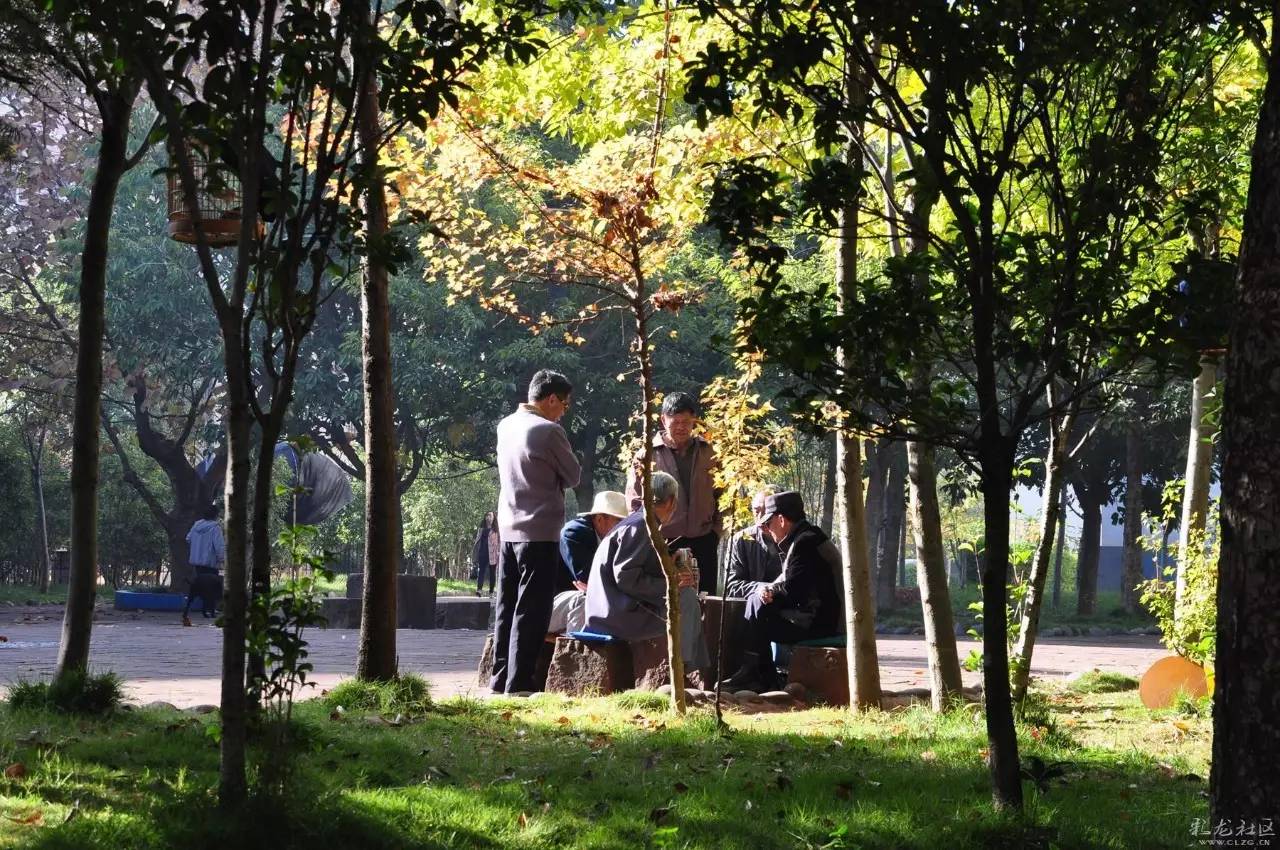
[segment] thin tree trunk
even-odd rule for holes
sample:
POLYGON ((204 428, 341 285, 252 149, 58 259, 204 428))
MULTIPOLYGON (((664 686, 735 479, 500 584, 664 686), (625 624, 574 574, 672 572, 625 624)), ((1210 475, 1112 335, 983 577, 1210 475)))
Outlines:
MULTIPOLYGON (((1059 417, 1050 417, 1050 443, 1046 465, 1046 475, 1040 533, 1033 556, 1017 639, 1010 661, 1011 675, 1011 695, 1014 701, 1021 702, 1029 685, 1031 661, 1037 637, 1050 558, 1057 528, 1062 523, 1061 510, 1061 492, 1063 485, 1066 444, 1070 438, 1075 416, 1073 409, 1059 417)), ((1054 404, 1054 393, 1050 389, 1048 401, 1051 408, 1054 404)))
POLYGON ((988 436, 982 453, 984 516, 986 543, 981 565, 983 620, 983 677, 988 743, 988 761, 993 783, 993 799, 997 809, 1022 809, 1021 775, 1011 698, 1007 651, 1006 590, 1009 568, 1009 499, 1012 488, 1013 446, 1003 439, 998 443, 988 436))
POLYGON ((1240 253, 1237 301, 1230 334, 1223 426, 1222 516, 1217 613, 1217 644, 1212 767, 1210 775, 1210 821, 1274 826, 1280 798, 1280 669, 1280 513, 1280 353, 1280 91, 1280 51, 1275 28, 1280 25, 1280 9, 1273 9, 1268 74, 1252 155, 1252 171, 1240 253))
POLYGON ((893 441, 883 448, 886 469, 881 524, 876 551, 876 610, 892 610, 896 604, 896 593, 900 548, 905 522, 906 447, 903 442, 893 441))
POLYGON ((96 173, 90 191, 80 277, 77 361, 73 416, 71 480, 71 546, 68 591, 55 682, 87 669, 97 580, 98 494, 100 447, 100 433, 106 281, 110 229, 115 197, 127 163, 127 141, 135 91, 102 95, 102 126, 96 173))
MULTIPOLYGON (((389 278, 386 266, 378 251, 372 249, 366 258, 362 295, 366 454, 365 567, 357 677, 366 680, 391 680, 397 676, 396 635, 396 577, 399 570, 399 521, 390 330, 389 278)), ((371 71, 365 77, 358 118, 363 167, 371 181, 366 193, 366 243, 373 246, 384 244, 388 227, 385 190, 378 173, 380 115, 376 75, 371 71)))
POLYGON ((589 510, 595 494, 594 483, 600 425, 598 420, 593 419, 586 424, 582 431, 579 445, 581 468, 581 477, 578 485, 575 490, 579 513, 589 510))
POLYGON ((43 456, 47 431, 41 427, 38 437, 32 436, 27 438, 32 486, 36 504, 36 529, 38 556, 37 574, 35 584, 40 593, 47 593, 49 589, 50 573, 48 531, 46 506, 43 485, 43 456))
POLYGON ((226 423, 228 467, 224 490, 226 549, 222 654, 221 710, 222 725, 219 788, 219 800, 223 810, 235 810, 247 797, 245 767, 247 706, 245 684, 245 665, 247 626, 247 557, 248 547, 251 414, 249 396, 250 381, 243 355, 238 309, 234 309, 221 322, 228 381, 226 423))
POLYGON ((1179 561, 1175 589, 1175 620, 1180 619, 1182 602, 1185 592, 1186 561, 1195 540, 1202 540, 1205 528, 1209 497, 1209 479, 1213 460, 1215 431, 1212 421, 1206 417, 1207 410, 1206 399, 1215 387, 1217 376, 1218 356, 1206 355, 1200 359, 1200 371, 1193 382, 1190 427, 1179 540, 1179 561))
POLYGON ((1067 501, 1067 489, 1064 485, 1061 489, 1059 514, 1060 518, 1057 528, 1057 534, 1056 551, 1054 561, 1051 606, 1055 611, 1059 608, 1060 602, 1062 579, 1062 567, 1064 555, 1067 501))
POLYGON ((820 526, 829 537, 832 533, 835 503, 837 470, 836 438, 834 433, 829 433, 824 440, 826 452, 825 472, 823 482, 823 496, 820 526))
POLYGON ((1126 475, 1123 538, 1123 557, 1121 587, 1122 604, 1127 613, 1136 613, 1139 608, 1139 593, 1136 588, 1143 581, 1143 551, 1141 539, 1142 529, 1142 481, 1143 473, 1142 436, 1136 414, 1128 423, 1126 434, 1126 475))
POLYGON ((872 597, 871 601, 873 615, 878 613, 879 559, 880 537, 883 530, 886 484, 888 476, 888 452, 890 444, 887 439, 865 441, 865 462, 863 469, 865 480, 864 509, 872 597))
POLYGON ((643 444, 640 482, 646 528, 650 542, 658 556, 667 581, 667 647, 672 689, 672 709, 679 714, 684 714, 686 709, 680 623, 680 591, 675 563, 665 538, 661 532, 659 519, 656 513, 652 481, 652 445, 656 430, 656 392, 654 387, 651 343, 649 339, 647 302, 642 271, 638 259, 634 262, 638 296, 631 305, 636 324, 636 346, 640 367, 643 413, 643 444))
MULTIPOLYGON (((870 553, 867 537, 868 529, 862 485, 860 438, 841 429, 836 437, 836 505, 841 521, 840 547, 842 555, 847 660, 851 710, 879 709, 881 692, 874 622, 874 597, 872 592, 870 553)), ((858 207, 855 198, 850 198, 839 214, 835 276, 838 313, 845 314, 857 309, 857 261, 858 207)), ((857 72, 848 72, 848 101, 855 106, 866 101, 865 87, 857 72)), ((850 143, 845 157, 858 172, 862 172, 862 152, 856 144, 850 143)), ((837 361, 847 365, 847 354, 842 350, 837 353, 837 361)), ((851 126, 852 135, 861 136, 862 127, 851 126)))
POLYGON ((1082 491, 1077 490, 1083 516, 1081 543, 1077 563, 1077 616, 1093 616, 1096 612, 1097 584, 1103 504, 1094 497, 1091 490, 1082 491))
POLYGON ((923 612, 932 708, 936 712, 943 711, 962 686, 961 671, 955 637, 955 628, 947 581, 947 565, 943 546, 940 514, 937 492, 937 475, 933 446, 909 441, 906 445, 912 526, 915 538, 917 579, 923 612))

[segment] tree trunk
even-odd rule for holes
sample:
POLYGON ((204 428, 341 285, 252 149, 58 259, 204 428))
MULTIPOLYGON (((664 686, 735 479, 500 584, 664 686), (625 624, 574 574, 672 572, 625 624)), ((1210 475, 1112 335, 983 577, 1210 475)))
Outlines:
POLYGON ((1142 446, 1142 437, 1136 416, 1129 421, 1126 436, 1126 475, 1123 538, 1123 560, 1121 586, 1121 596, 1124 610, 1131 615, 1139 610, 1139 593, 1136 587, 1143 581, 1142 512, 1143 507, 1142 488, 1143 467, 1142 446))
MULTIPOLYGON (((1074 409, 1061 416, 1050 418, 1050 443, 1046 465, 1046 476, 1039 538, 1033 556, 1017 641, 1011 657, 1011 695, 1014 700, 1020 702, 1025 695, 1029 684, 1031 662, 1037 636, 1044 592, 1056 529, 1063 524, 1061 493, 1063 485, 1066 444, 1069 439, 1074 421, 1074 409)), ((1048 402, 1051 408, 1055 401, 1050 390, 1048 402)))
POLYGON ((1275 31, 1280 17, 1273 10, 1268 74, 1252 156, 1252 172, 1240 254, 1237 302, 1230 334, 1223 426, 1222 524, 1217 611, 1217 646, 1212 769, 1210 775, 1210 821, 1274 826, 1280 792, 1280 722, 1280 616, 1280 463, 1280 310, 1280 50, 1275 31))
POLYGON ((1202 546, 1209 498, 1209 479, 1213 460, 1215 432, 1213 422, 1206 417, 1207 410, 1206 399, 1216 385, 1218 356, 1205 355, 1200 359, 1200 371, 1193 382, 1190 427, 1179 540, 1179 561, 1175 589, 1175 619, 1180 619, 1181 601, 1185 593, 1185 560, 1197 540, 1202 546))
POLYGON ((578 485, 575 490, 579 513, 589 510, 593 500, 595 491, 594 487, 595 469, 600 426, 598 420, 592 419, 583 429, 577 446, 581 461, 581 477, 578 485))
POLYGON ((97 577, 98 492, 100 449, 100 426, 105 318, 105 294, 111 219, 117 190, 126 167, 128 132, 136 90, 101 95, 101 138, 96 171, 90 192, 80 275, 77 361, 73 416, 71 480, 71 548, 67 598, 55 681, 87 669, 97 577))
POLYGON ((897 575, 899 566, 900 547, 905 523, 905 510, 906 448, 904 443, 896 441, 886 444, 883 449, 886 471, 881 523, 876 552, 876 610, 892 610, 896 604, 897 575))
MULTIPOLYGON (((385 263, 377 249, 368 251, 361 295, 362 302, 366 453, 365 565, 357 677, 366 680, 393 680, 397 674, 396 639, 396 577, 399 570, 399 518, 390 332, 389 278, 385 263)), ((365 90, 360 100, 358 133, 362 151, 362 165, 371 181, 366 193, 366 243, 372 247, 385 244, 388 225, 385 191, 378 169, 380 117, 377 77, 370 71, 364 78, 365 90)))
POLYGON ((826 455, 825 472, 823 482, 823 496, 820 526, 827 535, 832 536, 835 502, 837 470, 836 438, 834 433, 829 433, 825 439, 826 455))
POLYGON ((1007 651, 1006 591, 1009 569, 1009 510, 1014 454, 1012 442, 999 438, 985 437, 981 448, 982 488, 984 503, 985 546, 981 568, 983 620, 983 678, 989 755, 988 759, 993 785, 993 799, 997 809, 1022 809, 1022 793, 1020 767, 1011 698, 1007 651))
POLYGON ((931 705, 935 712, 943 711, 962 686, 961 671, 955 639, 955 628, 947 581, 947 567, 943 543, 937 491, 937 475, 933 446, 909 441, 906 445, 912 526, 914 533, 917 579, 922 605, 930 681, 931 705))
POLYGON ((864 511, 872 595, 872 615, 877 613, 879 578, 878 568, 879 564, 880 536, 883 530, 886 486, 889 469, 888 456, 890 443, 887 439, 867 440, 865 447, 865 462, 863 469, 865 476, 864 511))
POLYGON ((1060 501, 1059 521, 1057 531, 1056 551, 1054 561, 1051 605, 1054 610, 1058 610, 1060 603, 1062 576, 1062 570, 1065 542, 1065 533, 1067 514, 1067 487, 1060 487, 1061 492, 1060 501))
POLYGON ((36 528, 38 564, 35 584, 40 593, 47 593, 49 589, 50 573, 48 531, 46 506, 43 487, 43 455, 46 437, 46 431, 41 427, 38 437, 29 438, 28 442, 31 482, 36 504, 36 528))
POLYGON ((1077 489, 1077 496, 1083 516, 1081 541, 1077 564, 1077 603, 1076 610, 1077 616, 1093 616, 1096 612, 1097 585, 1103 503, 1088 489, 1077 489))
POLYGON ((245 800, 247 793, 245 769, 247 698, 245 687, 245 665, 247 626, 247 556, 248 552, 251 414, 249 396, 250 377, 243 356, 239 310, 234 308, 220 321, 228 379, 226 424, 228 463, 224 494, 226 551, 222 653, 221 712, 222 725, 219 788, 219 802, 224 810, 234 810, 245 800))
MULTIPOLYGON (((862 483, 861 444, 859 436, 843 431, 844 422, 840 419, 836 442, 836 508, 839 512, 841 531, 839 543, 842 555, 847 660, 851 710, 879 709, 881 694, 874 621, 874 598, 871 579, 871 559, 867 536, 873 526, 868 525, 862 483)), ((857 246, 859 222, 857 196, 853 193, 839 211, 835 273, 836 312, 843 315, 858 309, 857 246)), ((846 67, 846 101, 855 114, 867 101, 867 83, 860 70, 846 67)), ((863 134, 862 123, 855 121, 848 126, 850 138, 844 152, 845 160, 860 176, 864 170, 864 159, 860 144, 863 134)), ((839 349, 836 361, 846 367, 850 364, 846 352, 839 349)))

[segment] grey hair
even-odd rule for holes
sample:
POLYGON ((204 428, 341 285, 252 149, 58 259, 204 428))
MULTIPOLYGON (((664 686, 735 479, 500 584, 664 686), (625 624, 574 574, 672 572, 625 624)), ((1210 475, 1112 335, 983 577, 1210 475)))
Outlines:
POLYGON ((765 497, 781 492, 779 486, 774 484, 765 484, 760 487, 753 496, 751 503, 753 508, 758 503, 763 504, 765 497))
POLYGON ((652 475, 652 485, 654 505, 663 504, 679 495, 679 485, 676 479, 668 473, 656 470, 652 475))

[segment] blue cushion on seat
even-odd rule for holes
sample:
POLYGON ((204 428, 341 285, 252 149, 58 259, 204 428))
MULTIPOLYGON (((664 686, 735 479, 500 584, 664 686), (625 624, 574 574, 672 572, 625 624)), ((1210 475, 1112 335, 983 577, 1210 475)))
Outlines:
POLYGON ((620 639, 610 635, 586 631, 570 632, 568 636, 574 639, 589 643, 604 643, 625 642, 620 639))

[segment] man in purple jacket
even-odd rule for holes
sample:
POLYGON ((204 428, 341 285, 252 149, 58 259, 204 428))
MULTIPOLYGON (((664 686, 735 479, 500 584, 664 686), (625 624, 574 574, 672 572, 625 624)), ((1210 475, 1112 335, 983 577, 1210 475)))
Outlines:
POLYGON ((497 429, 497 462, 500 478, 498 522, 502 546, 499 567, 499 593, 496 607, 492 690, 500 694, 535 690, 534 670, 550 619, 559 554, 558 547, 560 532, 565 520, 564 489, 577 486, 581 470, 564 430, 557 424, 569 408, 572 386, 563 374, 543 369, 534 375, 528 388, 528 402, 502 420, 497 429))

